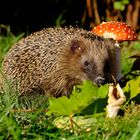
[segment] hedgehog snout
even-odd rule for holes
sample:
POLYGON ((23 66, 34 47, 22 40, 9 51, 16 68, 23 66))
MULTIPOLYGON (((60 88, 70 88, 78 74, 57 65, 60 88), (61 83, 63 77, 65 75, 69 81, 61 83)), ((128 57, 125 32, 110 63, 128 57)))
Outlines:
POLYGON ((105 78, 104 78, 100 76, 99 76, 94 80, 95 84, 100 85, 102 85, 106 83, 106 82, 105 78))

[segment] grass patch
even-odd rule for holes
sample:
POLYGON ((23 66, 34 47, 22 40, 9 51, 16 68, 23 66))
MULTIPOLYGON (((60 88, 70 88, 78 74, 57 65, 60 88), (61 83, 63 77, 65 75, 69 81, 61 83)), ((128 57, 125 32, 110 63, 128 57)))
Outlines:
POLYGON ((12 96, 6 93, 5 94, 1 96, 0 103, 0 139, 13 139, 17 140, 22 139, 57 139, 78 140, 85 139, 83 140, 92 139, 107 139, 111 140, 113 139, 117 140, 124 139, 131 139, 135 140, 140 138, 140 106, 132 103, 132 104, 128 106, 124 115, 125 116, 118 116, 117 118, 113 119, 106 118, 103 114, 95 116, 93 116, 95 120, 91 127, 90 131, 88 132, 83 131, 76 133, 69 132, 69 130, 64 130, 56 128, 52 123, 55 118, 53 115, 48 117, 46 114, 46 109, 48 105, 47 98, 45 101, 44 96, 36 97, 36 100, 31 100, 27 97, 24 97, 20 99, 17 95, 12 96))
MULTIPOLYGON (((88 132, 84 131, 79 131, 76 133, 71 132, 67 130, 60 129, 53 125, 53 121, 56 117, 55 115, 47 116, 46 113, 48 106, 48 99, 42 95, 24 96, 20 97, 11 90, 7 85, 0 94, 0 140, 10 139, 19 140, 25 139, 29 139, 45 140, 43 139, 52 140, 88 140, 94 140, 92 139, 99 140, 123 140, 127 139, 132 140, 140 140, 140 106, 132 102, 126 106, 124 116, 119 116, 114 119, 110 119, 106 117, 104 113, 102 114, 97 114, 93 116, 94 120, 89 131, 88 132)), ((16 36, 11 33, 9 27, 2 26, 3 30, 6 30, 6 34, 0 36, 0 66, 2 62, 5 54, 9 49, 11 45, 18 41, 23 35, 23 34, 16 36)), ((122 58, 122 63, 125 63, 127 66, 123 66, 124 73, 128 70, 126 68, 130 63, 129 61, 127 65, 125 60, 127 57, 122 58)), ((135 53, 139 42, 138 42, 131 47, 131 50, 134 45, 135 53)), ((129 50, 127 56, 131 55, 129 50)))

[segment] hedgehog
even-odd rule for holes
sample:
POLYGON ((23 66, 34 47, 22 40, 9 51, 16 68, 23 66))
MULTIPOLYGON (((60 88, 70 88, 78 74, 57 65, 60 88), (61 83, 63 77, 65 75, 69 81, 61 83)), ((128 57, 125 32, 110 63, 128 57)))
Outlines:
POLYGON ((71 27, 48 27, 50 28, 45 28, 40 31, 37 31, 22 39, 11 47, 4 59, 2 67, 4 74, 6 78, 10 83, 11 87, 15 90, 21 95, 30 94, 37 91, 38 92, 43 93, 49 96, 59 97, 62 96, 69 96, 72 92, 74 86, 80 84, 85 80, 89 80, 93 82, 93 84, 100 85, 110 81, 113 74, 115 78, 115 74, 111 68, 115 65, 114 60, 115 41, 111 39, 105 39, 83 29, 71 27))

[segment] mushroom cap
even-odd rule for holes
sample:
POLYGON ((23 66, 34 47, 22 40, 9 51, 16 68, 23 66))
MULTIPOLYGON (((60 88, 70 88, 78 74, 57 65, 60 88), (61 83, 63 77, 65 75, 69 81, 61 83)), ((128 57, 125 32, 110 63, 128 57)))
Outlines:
POLYGON ((103 22, 99 25, 98 25, 92 29, 92 32, 96 34, 97 35, 102 36, 106 38, 113 38, 114 40, 121 41, 133 40, 137 40, 137 36, 136 33, 132 27, 128 26, 126 23, 117 21, 110 21, 108 22, 103 22))

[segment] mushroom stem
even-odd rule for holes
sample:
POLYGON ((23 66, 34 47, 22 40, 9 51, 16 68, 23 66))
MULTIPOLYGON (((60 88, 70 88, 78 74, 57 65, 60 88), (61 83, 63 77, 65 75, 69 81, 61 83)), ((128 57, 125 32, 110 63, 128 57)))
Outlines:
POLYGON ((121 53, 121 49, 119 46, 118 48, 119 44, 117 43, 117 47, 115 49, 115 65, 113 65, 114 67, 115 77, 118 82, 120 80, 122 76, 121 71, 121 63, 120 65, 121 61, 120 63, 121 53))
MULTIPOLYGON (((121 62, 120 61, 121 49, 118 43, 116 42, 118 41, 116 41, 114 49, 112 53, 112 58, 114 59, 111 59, 111 75, 115 78, 115 82, 116 80, 118 82, 121 78, 122 77, 121 70, 121 63, 120 65, 121 62)), ((112 80, 114 81, 114 79, 112 80)))
POLYGON ((109 86, 108 102, 107 109, 107 117, 111 118, 115 118, 116 117, 118 113, 121 108, 121 107, 124 103, 126 101, 126 97, 123 92, 123 91, 118 83, 115 87, 113 84, 109 86))

